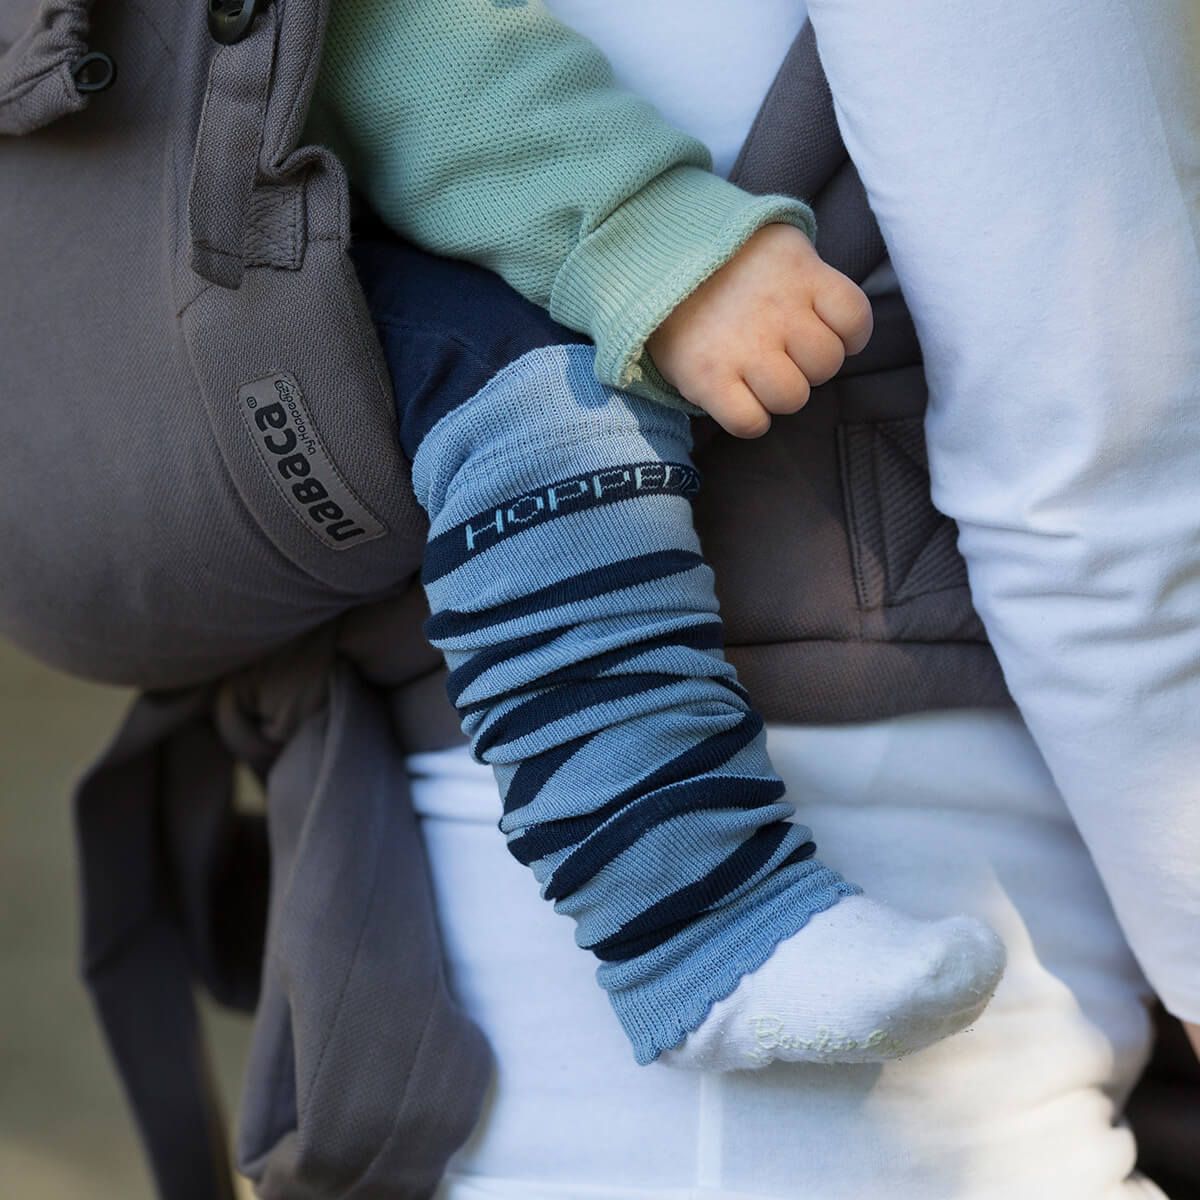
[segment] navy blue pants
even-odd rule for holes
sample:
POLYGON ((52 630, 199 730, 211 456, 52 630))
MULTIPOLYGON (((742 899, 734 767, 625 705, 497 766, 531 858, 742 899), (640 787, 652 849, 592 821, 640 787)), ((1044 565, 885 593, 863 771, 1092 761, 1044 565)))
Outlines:
POLYGON ((477 393, 500 370, 529 351, 546 346, 584 343, 588 339, 552 320, 544 310, 524 299, 495 274, 476 265, 431 255, 381 230, 374 229, 356 238, 349 251, 363 287, 389 369, 397 404, 401 444, 411 460, 425 435, 441 417, 477 393))

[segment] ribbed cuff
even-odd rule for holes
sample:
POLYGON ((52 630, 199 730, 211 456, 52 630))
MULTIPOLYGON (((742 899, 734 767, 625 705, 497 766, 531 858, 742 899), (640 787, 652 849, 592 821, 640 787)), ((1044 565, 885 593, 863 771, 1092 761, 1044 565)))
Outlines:
POLYGON ((682 398, 658 373, 645 350, 645 343, 656 328, 696 287, 726 263, 759 228, 772 223, 787 223, 801 229, 811 240, 816 234, 812 210, 800 200, 778 195, 755 197, 699 167, 678 166, 662 174, 616 209, 605 222, 574 249, 556 276, 550 299, 550 314, 566 326, 589 333, 596 345, 596 373, 601 381, 697 416, 703 411, 682 398))
POLYGON ((432 519, 431 536, 471 512, 459 513, 447 499, 462 471, 486 472, 499 456, 505 459, 505 477, 513 488, 537 489, 546 483, 544 471, 531 451, 537 447, 573 446, 580 471, 612 465, 597 457, 596 447, 609 446, 619 437, 649 445, 660 458, 687 462, 693 441, 688 423, 644 402, 602 391, 595 377, 592 348, 582 343, 532 349, 498 372, 470 401, 442 416, 422 440, 412 464, 412 484, 416 498, 432 519))
POLYGON ((609 993, 611 1003, 631 1043, 637 1063, 646 1066, 666 1050, 674 1047, 705 1021, 713 1005, 733 993, 744 976, 757 970, 770 956, 779 942, 796 934, 813 915, 826 910, 845 897, 860 894, 862 890, 814 858, 779 869, 730 904, 704 914, 656 952, 626 962, 601 964, 596 978, 609 993))

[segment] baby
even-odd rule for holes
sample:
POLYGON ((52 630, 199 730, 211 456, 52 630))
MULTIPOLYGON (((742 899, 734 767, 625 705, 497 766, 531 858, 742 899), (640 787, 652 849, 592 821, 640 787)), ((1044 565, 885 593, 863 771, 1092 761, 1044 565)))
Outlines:
POLYGON ((337 148, 357 185, 388 224, 424 250, 490 267, 526 299, 481 270, 390 242, 362 241, 354 252, 393 375, 403 443, 431 526, 422 577, 432 614, 425 631, 451 667, 447 685, 476 758, 495 769, 508 845, 602 963, 597 972, 640 1062, 723 1070, 791 1061, 880 1061, 922 1048, 968 1025, 985 1007, 1003 970, 1004 949, 989 929, 966 917, 923 923, 871 900, 818 859, 766 755, 763 723, 724 657, 714 584, 692 526, 689 413, 707 413, 734 436, 753 437, 796 410, 870 338, 871 312, 863 292, 815 254, 811 210, 791 197, 751 197, 708 172, 707 152, 613 84, 602 56, 534 3, 505 0, 345 0, 333 10, 314 112, 315 135, 337 148))

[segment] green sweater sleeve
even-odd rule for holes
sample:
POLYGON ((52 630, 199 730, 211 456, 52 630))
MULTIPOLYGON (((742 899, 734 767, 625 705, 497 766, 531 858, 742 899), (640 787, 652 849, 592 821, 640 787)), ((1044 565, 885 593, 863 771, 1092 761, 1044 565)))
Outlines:
POLYGON ((486 265, 560 322, 593 338, 601 381, 698 414, 658 375, 643 348, 649 335, 693 289, 728 260, 758 227, 786 221, 814 236, 813 212, 803 203, 783 196, 754 197, 709 172, 711 159, 704 145, 669 126, 649 104, 615 87, 607 61, 594 46, 553 18, 537 0, 336 0, 331 11, 309 132, 339 153, 357 187, 392 228, 425 250, 486 265))

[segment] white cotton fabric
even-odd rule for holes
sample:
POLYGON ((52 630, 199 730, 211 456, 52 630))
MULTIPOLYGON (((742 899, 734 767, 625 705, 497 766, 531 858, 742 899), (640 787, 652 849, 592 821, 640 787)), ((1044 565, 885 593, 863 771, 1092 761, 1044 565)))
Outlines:
POLYGON ((878 1067, 784 1064, 726 1075, 638 1066, 594 973, 597 962, 573 943, 573 924, 540 898, 533 875, 512 858, 497 827, 500 801, 489 768, 473 761, 465 748, 409 757, 414 801, 428 852, 452 990, 482 1027, 497 1056, 496 1078, 476 1134, 454 1158, 438 1200, 727 1197, 839 1200, 1124 1200, 1161 1196, 1155 1187, 1133 1175, 1134 1141, 1117 1116, 1149 1049, 1145 985, 1124 944, 1083 845, 1025 729, 1010 711, 920 715, 855 727, 768 727, 768 750, 827 862, 869 885, 872 895, 920 918, 967 912, 991 923, 1007 944, 1010 963, 991 1006, 973 1028, 917 1055, 878 1067))
POLYGON ((804 0, 667 0, 547 0, 546 7, 566 24, 589 38, 609 56, 617 82, 653 103, 670 123, 703 141, 712 152, 715 172, 727 176, 738 154, 764 96, 806 16, 804 0))
POLYGON ((918 328, 931 390, 927 432, 935 504, 958 522, 973 595, 1014 695, 1085 838, 1136 955, 1170 1012, 1200 1022, 1200 72, 1200 10, 1192 0, 1131 4, 1124 0, 979 0, 953 6, 941 0, 812 0, 810 10, 847 146, 859 167, 918 328))

